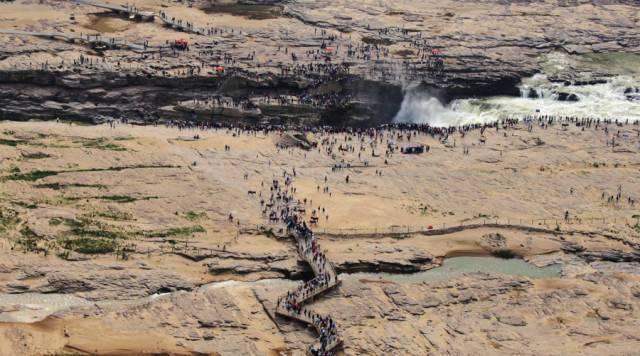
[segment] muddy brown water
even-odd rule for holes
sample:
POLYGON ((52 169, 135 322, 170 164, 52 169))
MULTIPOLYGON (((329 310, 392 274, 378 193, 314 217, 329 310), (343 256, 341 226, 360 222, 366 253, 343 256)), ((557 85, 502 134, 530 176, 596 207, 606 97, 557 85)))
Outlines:
POLYGON ((108 16, 104 16, 91 15, 89 18, 89 23, 84 26, 85 28, 96 31, 102 33, 113 33, 122 31, 127 30, 130 24, 123 20, 114 17, 108 16))

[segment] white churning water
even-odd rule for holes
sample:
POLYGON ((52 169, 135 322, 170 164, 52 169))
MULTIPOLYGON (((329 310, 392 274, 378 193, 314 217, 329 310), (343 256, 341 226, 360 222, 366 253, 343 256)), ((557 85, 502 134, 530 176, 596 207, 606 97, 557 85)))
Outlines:
POLYGON ((428 94, 411 88, 407 89, 402 105, 394 120, 396 122, 425 123, 435 126, 455 126, 463 124, 489 122, 508 117, 521 117, 527 115, 554 115, 603 118, 634 121, 640 119, 640 92, 636 92, 640 86, 640 79, 624 76, 613 77, 606 83, 587 85, 566 85, 562 83, 550 82, 545 75, 539 74, 524 80, 520 86, 521 97, 500 96, 478 99, 457 99, 445 106, 436 98, 428 94), (574 94, 578 102, 558 101, 559 93, 574 94), (632 92, 625 93, 630 87, 632 92))

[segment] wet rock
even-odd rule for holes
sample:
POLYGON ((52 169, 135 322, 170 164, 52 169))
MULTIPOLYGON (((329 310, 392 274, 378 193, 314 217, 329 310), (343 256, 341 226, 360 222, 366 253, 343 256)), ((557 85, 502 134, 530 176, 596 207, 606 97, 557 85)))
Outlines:
POLYGON ((578 102, 579 100, 578 96, 576 94, 570 93, 561 92, 557 93, 557 99, 558 101, 573 102, 578 102))

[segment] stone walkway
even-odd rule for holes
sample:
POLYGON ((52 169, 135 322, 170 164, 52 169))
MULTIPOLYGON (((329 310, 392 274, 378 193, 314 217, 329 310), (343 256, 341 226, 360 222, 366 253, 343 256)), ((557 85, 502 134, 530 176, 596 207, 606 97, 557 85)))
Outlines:
POLYGON ((320 251, 320 247, 312 231, 305 226, 290 220, 287 226, 287 233, 296 240, 298 252, 301 258, 309 264, 316 277, 306 282, 296 289, 279 298, 276 310, 276 314, 292 318, 313 326, 320 336, 307 350, 309 355, 334 355, 336 349, 341 345, 342 340, 338 334, 335 322, 328 316, 322 316, 302 307, 302 305, 311 301, 317 296, 339 285, 338 276, 332 263, 327 260, 324 254, 320 251))

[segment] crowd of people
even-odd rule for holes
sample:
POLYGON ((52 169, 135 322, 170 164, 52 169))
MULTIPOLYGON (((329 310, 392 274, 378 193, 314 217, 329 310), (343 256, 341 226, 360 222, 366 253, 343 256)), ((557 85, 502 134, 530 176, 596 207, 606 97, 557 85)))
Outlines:
POLYGON ((333 348, 340 342, 335 321, 329 316, 324 317, 301 307, 306 300, 338 284, 337 274, 322 252, 317 241, 312 232, 301 218, 294 214, 286 219, 287 230, 297 241, 299 254, 305 258, 311 265, 317 276, 304 284, 297 289, 289 292, 283 297, 278 300, 278 307, 293 315, 311 323, 318 331, 320 336, 316 345, 312 345, 309 350, 312 355, 323 356, 333 355, 333 348))
MULTIPOLYGON (((308 300, 338 284, 338 277, 333 267, 321 250, 317 240, 302 216, 305 211, 300 209, 301 202, 294 199, 295 188, 293 182, 296 174, 295 169, 290 173, 284 172, 284 185, 279 180, 274 178, 270 187, 270 199, 266 202, 261 198, 261 204, 271 211, 269 215, 270 219, 286 223, 287 233, 295 238, 299 255, 309 263, 316 276, 312 279, 304 283, 298 288, 279 298, 277 302, 277 308, 285 314, 311 324, 318 330, 319 336, 318 342, 309 348, 309 354, 317 356, 334 356, 334 349, 340 342, 335 321, 330 316, 322 316, 307 309, 303 308, 303 304, 308 300)), ((304 202, 305 206, 307 202, 305 198, 304 202)))
MULTIPOLYGON (((291 125, 236 123, 205 119, 189 120, 158 119, 150 124, 157 126, 163 125, 169 128, 177 128, 181 130, 226 130, 238 135, 277 134, 282 134, 288 131, 293 130, 312 133, 319 144, 318 150, 324 149, 327 154, 331 155, 337 152, 364 152, 368 143, 396 141, 405 141, 409 142, 420 135, 429 136, 442 142, 447 142, 451 135, 457 134, 463 137, 473 131, 479 131, 482 136, 486 130, 493 130, 497 132, 515 128, 520 124, 524 124, 527 128, 537 124, 539 128, 546 129, 556 124, 564 126, 571 124, 582 129, 591 128, 602 131, 606 134, 615 137, 629 137, 628 133, 623 134, 620 128, 630 125, 640 126, 640 120, 601 118, 583 118, 571 116, 539 115, 528 115, 520 117, 508 117, 484 123, 472 123, 446 127, 415 123, 394 123, 362 128, 346 127, 291 125)), ((226 106, 233 106, 242 105, 242 100, 235 98, 222 98, 211 96, 198 102, 226 106)), ((258 101, 274 103, 283 100, 292 100, 279 96, 263 96, 258 101)), ((640 129, 635 129, 636 137, 640 137, 640 129)), ((115 123, 123 122, 123 120, 114 120, 115 123)), ((376 150, 371 155, 377 156, 376 150)))
MULTIPOLYGON (((266 48, 257 55, 255 48, 243 48, 239 45, 246 41, 246 36, 254 38, 263 34, 250 29, 219 27, 221 26, 198 27, 191 21, 178 18, 161 10, 155 15, 167 25, 182 31, 214 39, 209 44, 205 38, 194 39, 195 51, 182 55, 172 45, 168 39, 164 45, 151 45, 147 39, 140 44, 118 42, 114 39, 103 39, 104 45, 109 48, 120 48, 124 47, 141 52, 141 57, 121 55, 117 60, 111 56, 107 56, 109 62, 121 62, 117 70, 142 71, 168 77, 175 76, 216 75, 221 73, 215 69, 223 65, 251 72, 244 74, 257 76, 266 72, 300 76, 310 80, 316 80, 319 76, 333 78, 350 73, 351 66, 360 66, 360 71, 375 78, 419 77, 424 75, 422 64, 431 63, 433 58, 442 58, 441 54, 435 54, 429 42, 418 33, 414 33, 398 28, 366 29, 368 35, 358 39, 335 30, 313 28, 313 35, 309 32, 305 33, 318 45, 311 49, 305 43, 302 47, 296 43, 295 38, 285 34, 281 45, 266 48), (418 50, 404 51, 399 57, 389 47, 394 43, 406 43, 418 50), (172 59, 166 63, 152 62, 148 59, 187 56, 178 67, 172 59), (393 41, 377 38, 392 35, 393 41), (405 65, 404 71, 398 71, 398 64, 405 65), (415 69, 414 73, 403 73, 415 69), (192 63, 200 61, 200 65, 192 63)), ((144 16, 150 16, 131 4, 124 6, 129 13, 144 16)), ((115 66, 84 66, 87 70, 114 70, 115 66)), ((63 65, 56 65, 49 68, 68 69, 63 65)))

